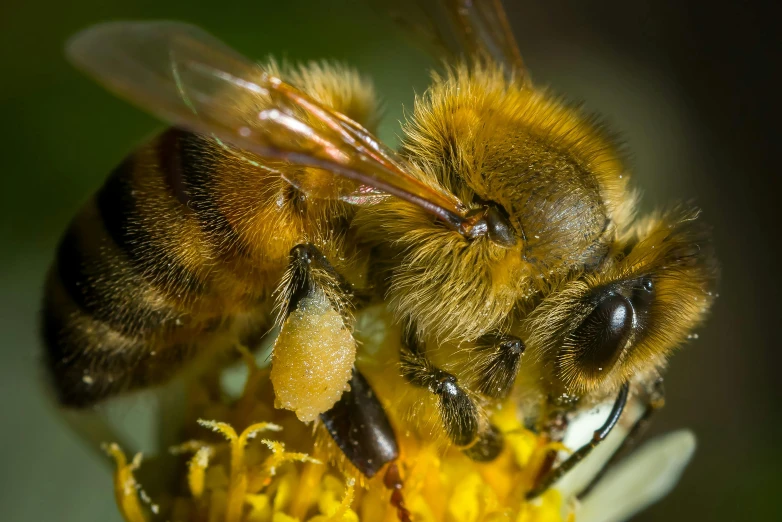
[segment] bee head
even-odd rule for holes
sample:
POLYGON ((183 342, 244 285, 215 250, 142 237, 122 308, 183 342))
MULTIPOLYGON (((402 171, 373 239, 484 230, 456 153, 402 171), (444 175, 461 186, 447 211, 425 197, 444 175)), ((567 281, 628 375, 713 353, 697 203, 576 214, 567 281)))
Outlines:
POLYGON ((717 267, 705 227, 696 220, 697 211, 677 209, 662 216, 648 219, 638 228, 638 233, 616 249, 617 254, 593 271, 577 274, 548 295, 524 321, 528 350, 549 376, 553 392, 581 395, 597 390, 612 391, 632 377, 662 367, 673 350, 692 336, 693 329, 702 321, 712 304, 717 276, 717 267))

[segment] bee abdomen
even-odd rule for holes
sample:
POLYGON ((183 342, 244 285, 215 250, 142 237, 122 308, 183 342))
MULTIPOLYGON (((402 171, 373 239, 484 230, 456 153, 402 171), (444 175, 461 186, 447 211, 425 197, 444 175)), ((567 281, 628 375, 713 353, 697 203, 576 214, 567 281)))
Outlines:
POLYGON ((66 406, 84 407, 111 395, 147 384, 159 383, 169 378, 163 362, 172 357, 179 359, 187 357, 194 343, 187 342, 193 335, 189 332, 198 328, 187 311, 179 309, 142 275, 135 270, 133 262, 112 242, 98 217, 94 204, 90 203, 75 220, 64 236, 57 251, 56 265, 48 277, 42 320, 43 337, 47 348, 47 361, 60 402, 66 406))
MULTIPOLYGON (((174 220, 179 217, 169 209, 163 208, 155 209, 154 194, 148 193, 163 189, 147 183, 141 189, 133 176, 139 176, 137 169, 151 168, 140 163, 136 156, 130 156, 112 173, 98 193, 95 201, 101 221, 113 243, 123 252, 136 271, 164 291, 179 296, 205 293, 206 289, 204 281, 170 252, 171 244, 154 234, 151 228, 164 226, 166 220, 174 220), (149 218, 145 214, 156 211, 159 215, 155 224, 155 217, 149 218), (145 196, 149 200, 144 208, 145 204, 138 201, 145 196)), ((186 237, 178 238, 174 237, 169 239, 187 241, 186 237)), ((182 205, 181 213, 187 209, 182 205)), ((158 197, 168 196, 159 193, 158 197)))
POLYGON ((58 292, 58 288, 50 288, 42 316, 42 333, 47 350, 45 360, 49 370, 57 397, 61 405, 76 408, 88 407, 110 396, 133 389, 162 382, 169 378, 182 362, 193 357, 195 350, 194 345, 185 343, 157 348, 157 344, 139 336, 133 337, 115 330, 105 322, 95 319, 67 302, 67 298, 58 292))
MULTIPOLYGON (((128 274, 126 270, 118 269, 113 273, 100 273, 100 265, 110 260, 97 258, 89 255, 88 248, 80 241, 78 227, 71 227, 66 233, 61 242, 57 252, 56 264, 59 283, 71 301, 82 313, 106 324, 124 335, 134 337, 161 328, 167 318, 172 318, 177 315, 175 310, 165 310, 153 306, 142 298, 143 292, 136 292, 139 281, 133 281, 133 275, 128 274)), ((117 263, 118 259, 113 259, 112 263, 117 263)))
POLYGON ((287 266, 287 253, 299 237, 298 229, 284 226, 293 221, 287 208, 274 205, 276 189, 285 185, 277 176, 236 156, 211 139, 172 128, 122 162, 70 226, 61 243, 47 289, 44 326, 49 355, 49 363, 63 402, 81 406, 127 389, 161 383, 198 353, 205 353, 215 337, 243 336, 247 327, 266 332, 273 303, 269 295, 287 266), (269 230, 275 230, 274 241, 265 239, 269 230), (266 229, 252 228, 259 221, 266 229), (78 380, 87 375, 88 384, 78 380))
POLYGON ((199 236, 192 233, 191 212, 168 191, 160 167, 149 159, 154 147, 141 150, 121 163, 112 173, 94 199, 88 203, 74 220, 61 240, 54 267, 47 282, 42 325, 48 364, 61 404, 82 407, 126 390, 162 383, 197 353, 204 336, 220 324, 224 313, 211 299, 208 260, 198 249, 199 236))

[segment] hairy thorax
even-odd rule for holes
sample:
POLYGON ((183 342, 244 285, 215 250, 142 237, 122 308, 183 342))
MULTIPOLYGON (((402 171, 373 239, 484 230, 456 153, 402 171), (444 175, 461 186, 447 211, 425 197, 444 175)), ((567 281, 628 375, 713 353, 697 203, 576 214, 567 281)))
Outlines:
POLYGON ((569 106, 545 92, 507 83, 499 71, 455 69, 448 77, 437 79, 426 97, 418 99, 411 119, 404 127, 403 154, 423 182, 452 193, 474 210, 493 206, 508 219, 516 239, 515 246, 502 246, 485 237, 467 239, 408 204, 389 199, 382 204, 359 212, 357 223, 364 236, 384 252, 379 262, 386 269, 387 294, 398 317, 415 328, 419 336, 470 341, 495 330, 505 330, 569 274, 593 270, 607 257, 616 238, 623 234, 631 221, 634 199, 627 187, 627 176, 614 143, 598 124, 575 107, 569 106))

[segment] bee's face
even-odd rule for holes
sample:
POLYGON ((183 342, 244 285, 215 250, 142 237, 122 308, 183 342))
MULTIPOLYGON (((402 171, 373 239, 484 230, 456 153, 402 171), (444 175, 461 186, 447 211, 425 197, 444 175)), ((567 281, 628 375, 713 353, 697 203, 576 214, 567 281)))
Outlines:
POLYGON ((711 305, 717 272, 715 260, 703 226, 695 220, 696 212, 676 209, 653 219, 638 227, 638 237, 628 240, 623 251, 608 259, 597 270, 582 273, 571 280, 562 282, 522 321, 530 354, 542 372, 549 377, 551 392, 579 395, 601 390, 612 390, 633 376, 642 375, 662 367, 673 349, 690 337, 693 329, 701 322, 711 305))

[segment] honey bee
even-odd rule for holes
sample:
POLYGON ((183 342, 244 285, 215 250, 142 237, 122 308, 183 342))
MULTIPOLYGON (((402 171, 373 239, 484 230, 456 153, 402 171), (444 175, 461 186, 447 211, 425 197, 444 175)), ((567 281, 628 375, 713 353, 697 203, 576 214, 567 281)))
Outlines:
POLYGON ((62 406, 81 409, 118 394, 163 383, 187 368, 199 368, 237 344, 253 347, 274 324, 282 326, 273 348, 271 375, 277 406, 291 410, 304 422, 320 421, 351 464, 369 478, 398 457, 396 434, 370 384, 355 365, 354 314, 372 303, 384 303, 404 330, 397 370, 407 384, 434 398, 445 438, 475 460, 492 460, 503 448, 502 436, 484 412, 512 394, 538 406, 538 429, 551 433, 577 409, 615 396, 613 411, 591 442, 542 476, 531 497, 541 492, 606 436, 621 414, 630 393, 648 397, 649 412, 662 401, 656 384, 670 355, 702 321, 710 308, 717 270, 708 235, 695 210, 682 205, 644 217, 636 216, 637 199, 617 141, 594 117, 532 83, 498 0, 435 3, 446 17, 414 20, 453 60, 416 103, 397 152, 374 137, 379 111, 373 87, 353 70, 339 65, 314 64, 293 68, 256 64, 196 27, 174 22, 122 22, 97 25, 73 37, 67 49, 71 61, 111 90, 173 126, 123 160, 71 224, 61 242, 46 286, 42 324, 49 370, 62 406))

